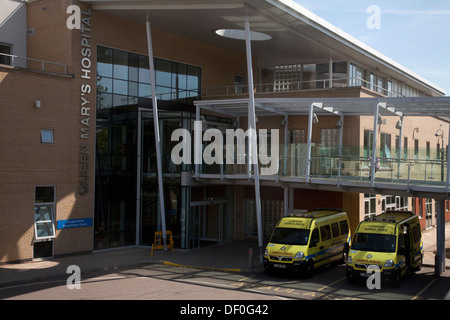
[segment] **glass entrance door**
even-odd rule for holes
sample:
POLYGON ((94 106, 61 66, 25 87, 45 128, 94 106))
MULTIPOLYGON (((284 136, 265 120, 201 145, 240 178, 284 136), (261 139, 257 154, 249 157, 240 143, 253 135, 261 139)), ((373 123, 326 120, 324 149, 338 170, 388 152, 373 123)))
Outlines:
POLYGON ((189 215, 188 238, 188 244, 189 248, 195 248, 211 244, 222 243, 229 240, 227 229, 228 224, 230 219, 229 219, 226 208, 227 204, 227 200, 212 200, 210 201, 203 201, 191 202, 191 206, 189 215))

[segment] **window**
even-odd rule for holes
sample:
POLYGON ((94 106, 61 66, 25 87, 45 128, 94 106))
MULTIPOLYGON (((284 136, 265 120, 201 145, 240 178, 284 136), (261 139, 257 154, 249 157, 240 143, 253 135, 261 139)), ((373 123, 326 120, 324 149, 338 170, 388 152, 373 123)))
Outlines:
POLYGON ((319 232, 317 228, 315 228, 311 234, 311 238, 310 243, 311 244, 315 242, 316 244, 320 241, 319 236, 319 232))
POLYGON ((244 93, 245 80, 245 76, 241 75, 235 75, 234 85, 235 87, 235 92, 236 94, 240 94, 244 93))
POLYGON ((297 129, 293 129, 295 130, 289 130, 289 139, 291 144, 297 144, 297 145, 306 143, 306 141, 305 130, 297 129))
POLYGON ((384 161, 381 162, 381 166, 386 167, 388 166, 389 162, 386 161, 386 159, 391 158, 391 134, 381 133, 380 136, 380 156, 384 161))
POLYGON ((404 151, 403 150, 403 155, 404 159, 408 159, 408 138, 406 137, 404 137, 403 149, 404 151))
POLYGON ((352 63, 350 63, 349 70, 349 86, 360 86, 362 85, 363 69, 360 67, 352 63))
POLYGON ((368 130, 364 130, 364 157, 370 157, 372 153, 373 137, 373 131, 368 130))
POLYGON ((274 91, 287 91, 295 89, 298 87, 299 83, 302 79, 302 65, 298 64, 294 65, 275 66, 273 69, 274 81, 274 91))
POLYGON ((35 188, 35 201, 34 216, 35 224, 34 222, 35 238, 37 240, 43 240, 55 238, 54 208, 54 187, 48 186, 41 186, 35 188))
POLYGON ((365 210, 364 214, 365 218, 368 217, 374 216, 376 213, 376 195, 374 194, 364 194, 364 198, 365 210))
MULTIPOLYGON (((136 104, 139 97, 151 98, 151 94, 150 74, 148 56, 138 54, 121 50, 98 46, 97 49, 97 108, 110 108, 125 105, 136 104)), ((159 100, 174 100, 187 103, 199 98, 200 94, 201 68, 194 66, 162 59, 155 58, 156 93, 159 100)))
POLYGON ((370 73, 369 80, 369 89, 374 91, 375 89, 376 81, 376 77, 374 73, 370 73))
POLYGON ((341 236, 340 235, 340 233, 338 223, 332 223, 331 227, 332 231, 333 238, 341 236))
POLYGON ((330 226, 328 225, 324 225, 326 226, 321 226, 320 228, 321 240, 324 241, 331 239, 331 233, 330 226))
MULTIPOLYGON (((261 199, 261 211, 264 237, 270 238, 271 235, 277 223, 283 216, 283 200, 277 200, 261 199)), ((255 199, 244 199, 243 203, 244 211, 243 223, 244 225, 244 236, 248 238, 256 238, 258 235, 257 225, 256 208, 255 199)))
POLYGON ((417 160, 419 157, 419 141, 420 140, 416 139, 414 141, 414 158, 417 160))
POLYGON ((41 143, 49 144, 53 144, 54 143, 54 139, 53 130, 51 129, 41 129, 41 140, 40 138, 41 143))
POLYGON ((339 146, 339 136, 340 130, 338 129, 321 129, 321 146, 326 147, 332 147, 339 146))
POLYGON ((10 56, 12 52, 12 45, 4 44, 0 44, 0 64, 9 65, 11 65, 11 56, 10 56))
POLYGON ((345 219, 344 221, 340 221, 340 229, 341 235, 347 235, 349 230, 348 225, 348 223, 345 219))

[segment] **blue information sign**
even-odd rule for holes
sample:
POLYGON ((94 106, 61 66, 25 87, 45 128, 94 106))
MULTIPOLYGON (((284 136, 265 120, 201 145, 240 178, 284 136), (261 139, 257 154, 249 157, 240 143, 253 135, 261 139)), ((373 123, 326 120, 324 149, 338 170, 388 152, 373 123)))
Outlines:
POLYGON ((57 229, 77 228, 84 227, 88 227, 92 226, 93 219, 91 218, 80 218, 82 219, 78 219, 58 220, 57 223, 57 229))

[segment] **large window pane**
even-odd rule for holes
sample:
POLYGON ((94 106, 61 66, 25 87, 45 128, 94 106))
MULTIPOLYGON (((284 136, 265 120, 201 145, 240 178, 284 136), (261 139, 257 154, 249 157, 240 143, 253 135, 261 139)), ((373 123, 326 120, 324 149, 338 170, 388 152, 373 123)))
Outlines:
POLYGON ((129 80, 132 81, 138 81, 139 61, 139 55, 134 53, 129 53, 128 57, 129 69, 129 80))
POLYGON ((97 91, 102 92, 112 92, 113 90, 113 82, 111 78, 103 77, 98 77, 97 82, 97 91))
POLYGON ((112 65, 113 61, 112 56, 112 49, 99 46, 97 49, 97 71, 99 76, 113 77, 112 70, 112 65))
POLYGON ((159 59, 155 61, 156 77, 156 81, 157 85, 161 86, 170 87, 172 86, 171 77, 171 65, 170 61, 159 59))
POLYGON ((124 51, 118 50, 114 50, 113 57, 114 66, 113 69, 114 75, 113 73, 114 78, 128 80, 128 53, 124 51))
POLYGON ((149 62, 148 57, 141 55, 139 57, 139 82, 141 83, 145 83, 150 84, 150 77, 149 62))
POLYGON ((139 93, 138 91, 139 97, 151 97, 152 92, 151 91, 151 85, 142 83, 139 83, 139 93))
POLYGON ((117 94, 126 95, 128 94, 128 82, 123 80, 114 79, 113 86, 113 93, 117 94))

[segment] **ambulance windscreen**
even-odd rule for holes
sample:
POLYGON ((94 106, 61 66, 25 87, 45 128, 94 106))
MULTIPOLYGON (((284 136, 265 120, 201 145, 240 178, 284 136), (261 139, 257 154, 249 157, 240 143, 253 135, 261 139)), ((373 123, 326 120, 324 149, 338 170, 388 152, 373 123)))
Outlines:
POLYGON ((282 244, 289 245, 307 245, 310 231, 309 229, 286 228, 275 228, 274 232, 270 241, 272 243, 282 244))
POLYGON ((392 235, 381 234, 367 233, 357 233, 354 238, 351 249, 363 251, 388 252, 395 252, 396 244, 396 236, 392 235))

